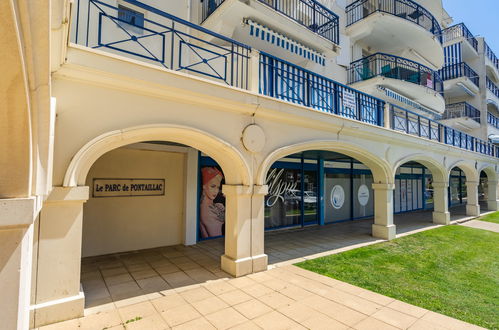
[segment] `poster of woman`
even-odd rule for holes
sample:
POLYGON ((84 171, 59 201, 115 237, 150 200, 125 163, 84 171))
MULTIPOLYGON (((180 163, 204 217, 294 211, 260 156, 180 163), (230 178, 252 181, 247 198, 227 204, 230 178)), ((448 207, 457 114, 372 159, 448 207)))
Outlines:
POLYGON ((225 212, 224 199, 221 190, 221 186, 223 179, 223 173, 215 167, 204 167, 201 169, 202 189, 200 201, 200 233, 202 238, 218 237, 224 235, 225 229, 225 212))

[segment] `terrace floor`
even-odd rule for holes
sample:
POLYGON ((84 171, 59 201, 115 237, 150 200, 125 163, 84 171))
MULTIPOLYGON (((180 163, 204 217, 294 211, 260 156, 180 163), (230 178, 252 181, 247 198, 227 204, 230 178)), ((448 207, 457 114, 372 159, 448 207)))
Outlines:
MULTIPOLYGON (((269 271, 234 279, 220 269, 220 256, 223 252, 223 239, 205 241, 193 246, 173 246, 87 258, 83 258, 81 279, 86 301, 85 317, 40 328, 44 330, 55 329, 135 329, 204 328, 208 329, 249 328, 276 328, 381 329, 441 329, 448 328, 457 329, 474 327, 463 322, 388 298, 360 288, 297 268, 291 263, 339 252, 382 241, 370 236, 372 220, 364 220, 290 230, 267 232, 265 236, 265 251, 269 257, 269 271)), ((404 235, 436 227, 431 221, 431 212, 423 211, 396 215, 395 220, 398 235, 404 235)), ((466 219, 463 206, 451 209, 453 221, 466 219)))

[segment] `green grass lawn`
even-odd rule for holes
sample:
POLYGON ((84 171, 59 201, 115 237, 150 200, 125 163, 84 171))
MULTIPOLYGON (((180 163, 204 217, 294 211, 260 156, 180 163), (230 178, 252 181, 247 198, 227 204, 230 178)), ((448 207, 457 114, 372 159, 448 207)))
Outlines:
POLYGON ((496 212, 489 214, 479 218, 478 220, 490 222, 497 223, 499 224, 499 212, 496 212))
POLYGON ((499 234, 487 231, 459 226, 446 226, 404 237, 391 241, 360 248, 342 253, 296 264, 300 267, 362 287, 396 299, 490 329, 499 329, 499 234))

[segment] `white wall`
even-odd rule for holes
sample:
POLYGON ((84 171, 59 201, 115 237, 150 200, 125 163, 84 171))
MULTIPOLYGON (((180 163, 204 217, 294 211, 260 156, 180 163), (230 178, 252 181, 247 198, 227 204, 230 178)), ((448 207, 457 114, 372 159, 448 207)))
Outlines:
POLYGON ((184 214, 185 184, 185 153, 120 148, 109 152, 98 159, 91 169, 87 178, 87 184, 92 189, 93 178, 150 178, 165 179, 165 196, 115 197, 93 198, 91 192, 89 200, 84 207, 82 257, 89 256, 178 244, 182 244, 184 214))

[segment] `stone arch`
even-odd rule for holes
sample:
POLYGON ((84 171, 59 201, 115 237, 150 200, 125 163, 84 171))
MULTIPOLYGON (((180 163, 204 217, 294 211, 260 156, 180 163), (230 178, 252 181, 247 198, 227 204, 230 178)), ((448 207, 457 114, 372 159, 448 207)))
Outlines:
POLYGON ((414 161, 419 163, 423 165, 429 169, 433 177, 434 181, 439 182, 448 182, 448 173, 446 169, 443 164, 441 164, 436 160, 423 153, 415 153, 398 160, 394 165, 393 170, 394 176, 397 169, 402 165, 408 162, 414 161))
POLYGON ((63 186, 67 187, 84 186, 87 175, 91 167, 97 159, 107 152, 120 147, 134 143, 149 141, 168 141, 187 145, 197 149, 209 155, 220 165, 224 173, 226 184, 231 185, 250 185, 251 181, 251 173, 249 167, 242 154, 233 146, 219 138, 206 132, 191 127, 176 125, 160 124, 158 125, 149 125, 137 126, 105 133, 95 138, 84 145, 76 154, 72 159, 64 178, 63 186))
POLYGON ((478 171, 479 174, 479 176, 482 171, 487 175, 487 179, 490 181, 492 181, 496 182, 499 180, 499 176, 497 172, 496 171, 495 166, 487 164, 480 167, 478 171))
POLYGON ((449 175, 453 168, 457 167, 461 169, 465 174, 466 180, 468 182, 477 182, 479 181, 479 177, 480 171, 479 171, 475 168, 475 164, 470 163, 462 160, 452 163, 447 170, 447 178, 449 175))
POLYGON ((292 154, 310 150, 315 150, 330 151, 344 154, 361 162, 371 170, 373 177, 375 183, 393 183, 393 174, 389 165, 386 161, 361 147, 347 142, 334 140, 317 140, 313 141, 309 141, 292 145, 279 148, 268 154, 259 167, 255 180, 257 185, 264 185, 265 183, 267 172, 275 161, 292 154))

